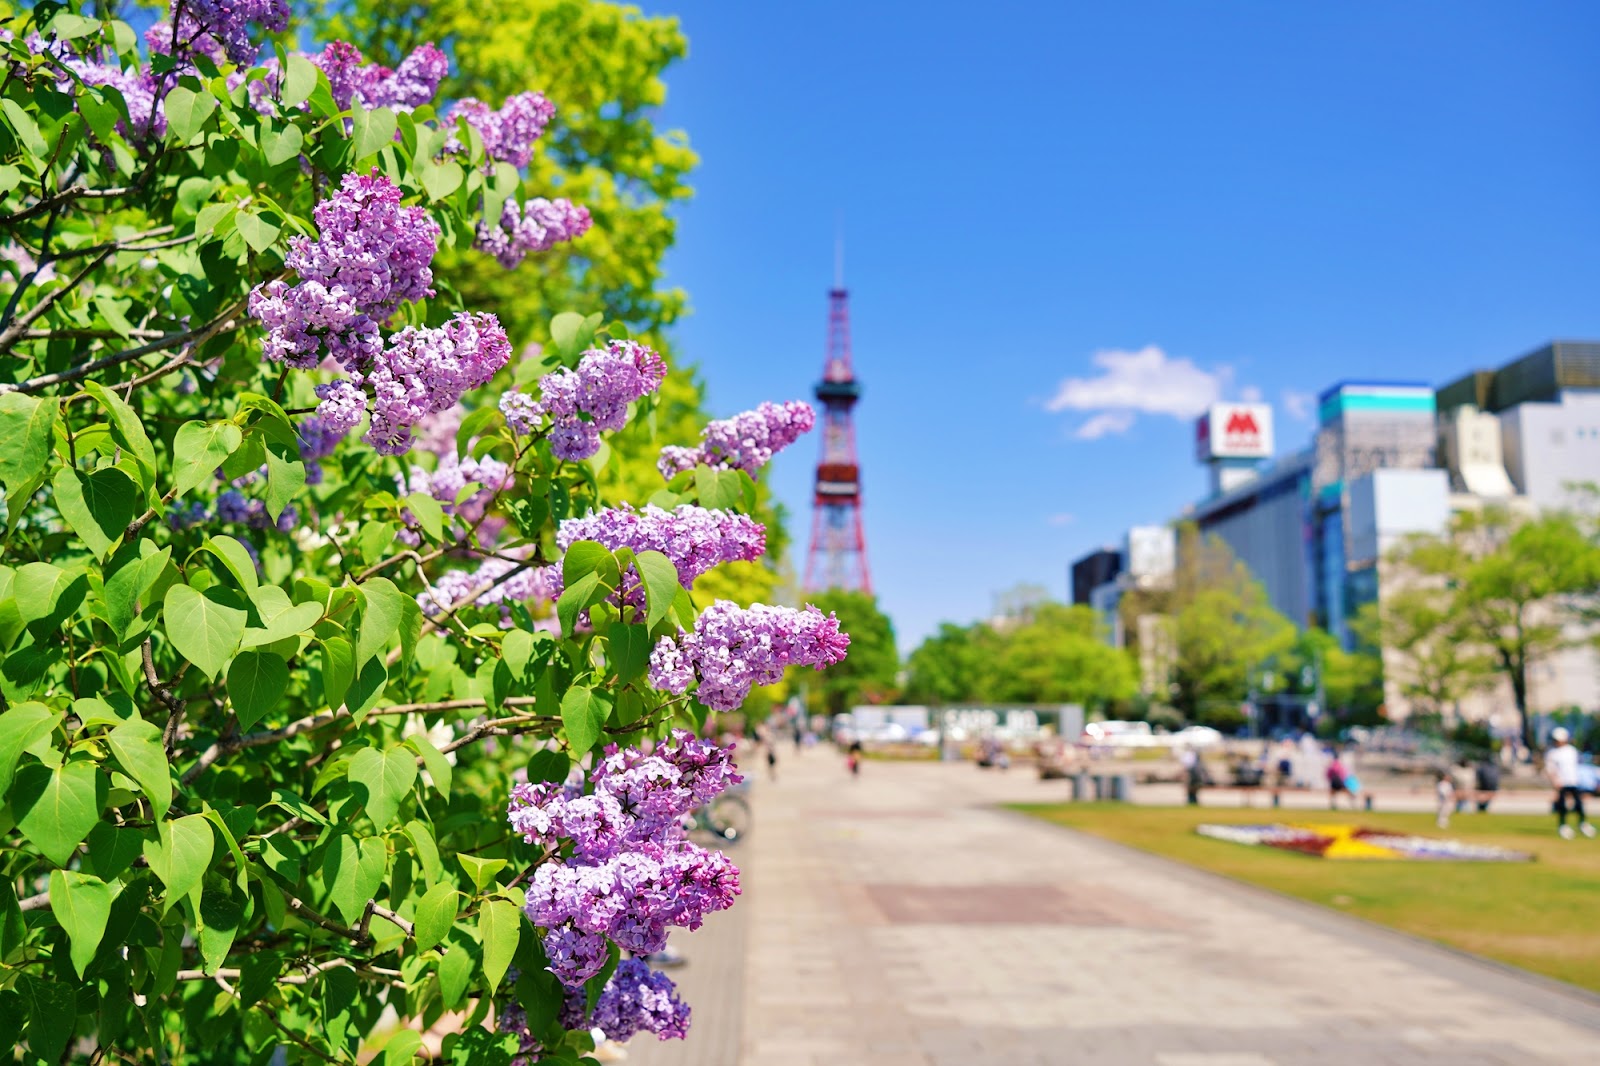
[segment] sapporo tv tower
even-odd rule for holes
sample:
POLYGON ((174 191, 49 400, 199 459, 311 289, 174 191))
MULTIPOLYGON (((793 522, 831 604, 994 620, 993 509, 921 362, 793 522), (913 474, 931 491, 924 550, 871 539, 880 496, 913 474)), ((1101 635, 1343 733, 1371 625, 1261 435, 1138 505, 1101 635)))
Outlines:
POLYGON ((806 590, 842 589, 872 593, 862 515, 862 489, 852 412, 862 393, 853 373, 848 310, 848 293, 843 284, 842 243, 836 251, 835 286, 830 290, 827 352, 823 376, 814 393, 822 409, 821 455, 816 469, 814 499, 814 519, 804 583, 806 590))

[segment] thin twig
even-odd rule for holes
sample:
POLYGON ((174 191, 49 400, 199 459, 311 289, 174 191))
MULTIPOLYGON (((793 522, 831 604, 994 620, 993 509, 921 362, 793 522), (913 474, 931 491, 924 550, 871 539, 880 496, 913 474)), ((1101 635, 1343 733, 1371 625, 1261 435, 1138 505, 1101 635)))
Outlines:
POLYGON ((78 199, 105 199, 123 196, 134 190, 135 186, 94 189, 78 185, 74 185, 43 198, 28 207, 0 218, 0 225, 9 225, 27 220, 52 209, 58 205, 68 204, 78 199))

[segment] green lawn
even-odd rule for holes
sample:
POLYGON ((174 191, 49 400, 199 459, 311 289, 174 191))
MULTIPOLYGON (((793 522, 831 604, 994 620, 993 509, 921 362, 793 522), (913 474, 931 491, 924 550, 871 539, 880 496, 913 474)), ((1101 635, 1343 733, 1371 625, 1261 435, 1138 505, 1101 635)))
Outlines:
POLYGON ((1432 815, 1328 812, 1135 807, 1115 804, 1015 805, 1024 813, 1241 880, 1600 992, 1600 839, 1563 841, 1555 835, 1553 816, 1467 814, 1455 817, 1449 831, 1436 830, 1432 815), (1503 846, 1537 856, 1533 863, 1492 863, 1332 860, 1208 839, 1193 832, 1198 823, 1260 823, 1270 821, 1351 823, 1503 846))

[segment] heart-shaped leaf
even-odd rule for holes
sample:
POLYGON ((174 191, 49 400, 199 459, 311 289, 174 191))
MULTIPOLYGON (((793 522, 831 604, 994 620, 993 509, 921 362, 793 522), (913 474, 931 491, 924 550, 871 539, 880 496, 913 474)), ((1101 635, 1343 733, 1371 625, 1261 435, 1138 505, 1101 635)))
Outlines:
POLYGON ((107 467, 85 475, 70 467, 63 467, 56 474, 53 485, 58 510, 66 521, 95 555, 104 558, 137 514, 140 497, 139 486, 119 467, 107 467))
POLYGON ((238 718, 240 731, 247 731, 279 703, 288 687, 289 673, 285 660, 272 652, 252 649, 239 652, 229 666, 227 676, 227 690, 238 718))
POLYGON ((80 872, 56 870, 50 876, 50 898, 51 912, 67 933, 70 944, 70 960, 81 977, 103 939, 112 904, 117 894, 117 886, 80 872))
POLYGON ((235 654, 243 637, 247 615, 237 597, 215 586, 202 593, 185 584, 174 584, 166 593, 163 609, 167 636, 176 651, 214 680, 235 654))
POLYGON ((348 769, 349 781, 365 788, 367 813, 379 831, 387 828, 394 820, 400 805, 409 793, 417 778, 416 756, 409 749, 397 748, 381 751, 368 747, 357 753, 350 761, 348 769))
POLYGON ((58 769, 35 763, 24 767, 16 773, 11 794, 11 804, 21 831, 55 865, 65 867, 79 845, 98 821, 108 793, 108 780, 91 764, 79 761, 65 763, 58 769))

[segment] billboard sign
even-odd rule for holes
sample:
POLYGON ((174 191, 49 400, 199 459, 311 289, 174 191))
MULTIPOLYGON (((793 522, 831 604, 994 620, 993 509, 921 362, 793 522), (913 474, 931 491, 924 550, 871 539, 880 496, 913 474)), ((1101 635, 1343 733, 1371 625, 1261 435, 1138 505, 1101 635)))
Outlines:
POLYGON ((1197 457, 1203 462, 1232 458, 1269 458, 1272 453, 1272 408, 1268 404, 1246 403, 1224 403, 1211 406, 1197 421, 1196 432, 1197 457))

